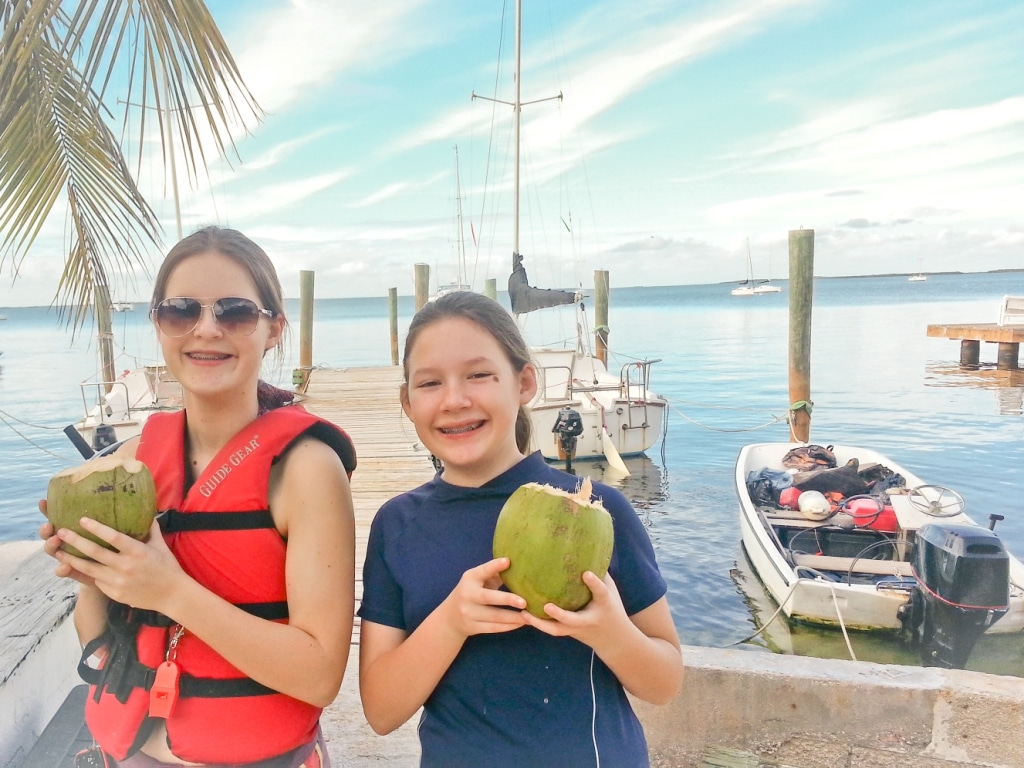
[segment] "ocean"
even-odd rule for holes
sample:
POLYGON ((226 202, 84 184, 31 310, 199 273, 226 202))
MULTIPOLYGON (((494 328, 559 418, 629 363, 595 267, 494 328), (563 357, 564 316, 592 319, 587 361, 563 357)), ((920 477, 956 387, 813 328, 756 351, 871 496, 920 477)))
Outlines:
MULTIPOLYGON (((633 474, 620 484, 646 522, 667 581, 674 620, 683 643, 834 658, 850 658, 842 633, 771 621, 766 631, 748 640, 775 609, 746 565, 741 546, 733 474, 737 453, 745 443, 788 441, 788 285, 780 293, 749 297, 730 296, 731 284, 616 289, 614 268, 609 312, 611 371, 635 358, 661 359, 653 366, 651 387, 671 401, 667 435, 645 456, 626 460, 633 474)), ((983 344, 979 371, 960 370, 958 341, 926 337, 927 324, 995 322, 1003 295, 1024 295, 1024 272, 933 275, 921 283, 902 276, 815 279, 811 347, 811 442, 872 447, 931 483, 951 487, 965 496, 968 514, 981 523, 994 513, 1005 516, 995 529, 1012 553, 1024 556, 1024 372, 996 371, 996 345, 983 344)), ((41 519, 36 506, 51 474, 81 459, 61 430, 81 416, 87 404, 79 384, 98 371, 95 332, 83 331, 75 338, 50 309, 0 307, 0 418, 0 542, 34 538, 41 519)), ((313 361, 316 366, 341 367, 390 364, 387 296, 376 298, 317 299, 314 312, 313 361)), ((142 304, 115 315, 116 371, 158 361, 158 349, 142 304)), ((1024 636, 981 638, 967 668, 1024 677, 1024 636)), ((851 632, 852 649, 859 660, 916 665, 916 653, 887 638, 851 632)), ((530 317, 526 333, 533 344, 551 344, 575 338, 576 319, 571 313, 548 310, 530 317)), ((264 378, 288 386, 298 358, 297 300, 288 308, 294 323, 290 347, 282 362, 268 363, 264 378)), ((412 316, 412 297, 399 298, 400 336, 412 316)), ((601 462, 576 462, 576 471, 601 477, 601 462)))

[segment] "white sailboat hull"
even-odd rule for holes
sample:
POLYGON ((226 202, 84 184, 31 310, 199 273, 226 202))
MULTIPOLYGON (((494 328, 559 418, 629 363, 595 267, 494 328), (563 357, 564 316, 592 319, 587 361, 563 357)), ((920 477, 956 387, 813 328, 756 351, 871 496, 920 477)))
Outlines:
POLYGON ((96 430, 101 426, 108 431, 112 429, 114 442, 121 442, 139 434, 146 419, 154 412, 180 409, 183 405, 182 386, 169 375, 165 366, 149 365, 143 367, 127 370, 113 382, 93 381, 83 382, 81 386, 85 415, 73 425, 91 447, 97 449, 96 430))
POLYGON ((550 460, 564 460, 557 435, 552 431, 561 409, 568 407, 579 413, 584 431, 577 438, 575 459, 603 459, 607 456, 603 434, 605 430, 619 456, 639 456, 656 444, 663 434, 668 407, 667 401, 647 388, 649 367, 653 362, 635 363, 625 367, 620 376, 611 375, 599 359, 570 349, 532 349, 538 372, 538 393, 530 405, 534 447, 550 460))

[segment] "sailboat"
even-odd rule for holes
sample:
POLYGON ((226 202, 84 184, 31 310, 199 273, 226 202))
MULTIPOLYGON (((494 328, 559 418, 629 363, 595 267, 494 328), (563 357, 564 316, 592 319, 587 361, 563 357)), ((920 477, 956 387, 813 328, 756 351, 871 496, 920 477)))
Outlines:
POLYGON ((446 294, 459 291, 470 291, 471 287, 468 282, 467 274, 461 191, 458 152, 458 146, 455 147, 456 211, 457 278, 453 283, 438 284, 436 294, 428 300, 434 300, 446 294))
MULTIPOLYGON (((473 94, 474 99, 479 98, 512 106, 514 115, 514 170, 512 271, 508 280, 508 290, 512 312, 515 316, 548 308, 573 304, 583 320, 577 323, 577 338, 575 348, 531 348, 538 374, 538 392, 529 405, 533 430, 533 447, 549 460, 602 459, 622 475, 630 474, 621 457, 639 455, 650 448, 661 438, 666 425, 668 401, 649 390, 651 368, 658 360, 632 361, 622 366, 617 376, 609 371, 603 359, 594 353, 582 331, 586 326, 582 291, 536 288, 529 283, 519 246, 520 222, 521 82, 521 53, 522 1, 516 1, 514 100, 510 102, 473 94), (567 457, 565 444, 556 429, 565 426, 567 420, 577 433, 567 457)), ((531 104, 563 98, 559 95, 527 102, 531 104)))
POLYGON ((780 287, 771 285, 770 278, 762 280, 754 281, 751 255, 748 240, 747 243, 747 279, 743 280, 737 287, 731 290, 731 295, 736 296, 750 296, 773 293, 777 293, 781 291, 780 287))
POLYGON ((64 428, 65 433, 84 458, 139 434, 146 419, 154 412, 180 409, 183 405, 183 392, 181 386, 169 373, 165 365, 147 364, 126 369, 119 375, 113 374, 113 353, 109 346, 113 336, 110 322, 111 304, 104 291, 98 291, 93 309, 100 318, 100 342, 106 340, 106 346, 101 346, 101 359, 103 372, 82 382, 80 386, 84 415, 75 422, 64 428))

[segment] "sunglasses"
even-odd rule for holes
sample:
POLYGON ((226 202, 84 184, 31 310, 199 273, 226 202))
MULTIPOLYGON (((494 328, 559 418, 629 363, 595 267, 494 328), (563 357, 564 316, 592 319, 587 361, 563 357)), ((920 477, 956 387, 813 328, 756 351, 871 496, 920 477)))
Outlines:
POLYGON ((180 337, 191 333, 199 324, 204 309, 211 308, 216 323, 228 334, 242 336, 251 335, 255 330, 262 315, 272 319, 278 314, 271 310, 261 308, 252 300, 239 297, 227 297, 218 299, 211 304, 202 304, 198 299, 189 297, 173 297, 161 301, 151 312, 153 322, 164 335, 171 337, 180 337))

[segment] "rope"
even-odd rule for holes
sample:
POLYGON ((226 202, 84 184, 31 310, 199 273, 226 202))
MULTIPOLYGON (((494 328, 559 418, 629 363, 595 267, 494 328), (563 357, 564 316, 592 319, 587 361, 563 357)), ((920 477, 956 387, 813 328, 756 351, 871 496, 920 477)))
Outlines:
POLYGON ((781 423, 788 423, 788 418, 784 417, 772 416, 772 420, 752 427, 738 428, 725 428, 715 427, 699 422, 674 408, 670 406, 670 413, 677 413, 682 418, 694 425, 708 430, 723 433, 742 433, 754 431, 775 425, 781 423))
POLYGON ((65 457, 59 455, 40 445, 22 433, 5 418, 8 414, 0 410, 0 420, 16 434, 32 446, 54 458, 65 461, 65 457))
POLYGON ((789 591, 783 600, 779 604, 772 616, 766 621, 762 625, 757 631, 747 637, 729 644, 728 647, 745 643, 755 638, 767 629, 771 623, 779 614, 799 583, 799 577, 791 586, 789 591))
POLYGON ((857 661, 856 655, 853 650, 841 612, 839 608, 837 595, 836 595, 833 582, 829 581, 829 585, 840 626, 849 652, 852 660, 857 661))
MULTIPOLYGON (((832 582, 813 569, 799 566, 796 571, 805 570, 813 574, 814 580, 826 582, 830 589, 839 622, 851 659, 857 661, 838 603, 838 599, 832 582)), ((756 637, 766 630, 771 623, 778 615, 800 582, 801 578, 798 573, 798 579, 791 586, 787 594, 780 602, 777 609, 767 621, 754 633, 745 638, 730 644, 727 647, 748 642, 756 637)))
POLYGON ((46 425, 34 424, 23 420, 1 409, 0 410, 0 416, 2 416, 5 421, 8 419, 12 420, 29 427, 37 429, 58 430, 63 428, 46 425))

